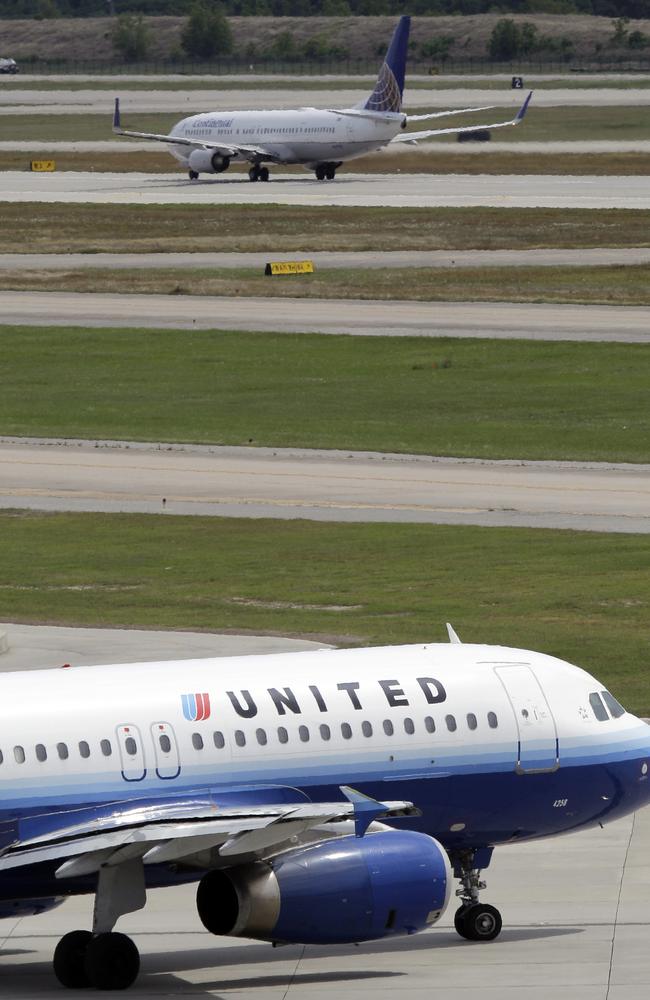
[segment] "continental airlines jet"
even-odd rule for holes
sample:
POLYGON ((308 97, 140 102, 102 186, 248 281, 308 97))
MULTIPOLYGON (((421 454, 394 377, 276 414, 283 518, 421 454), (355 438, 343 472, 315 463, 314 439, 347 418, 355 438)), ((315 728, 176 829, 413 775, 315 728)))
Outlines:
POLYGON ((405 16, 400 18, 371 95, 353 108, 330 110, 303 108, 297 110, 221 111, 194 115, 179 122, 168 135, 127 131, 121 127, 119 99, 115 101, 113 131, 119 135, 167 143, 172 154, 188 171, 190 179, 196 179, 200 173, 222 173, 235 161, 250 162, 249 177, 251 181, 269 181, 268 164, 300 164, 314 171, 318 180, 333 179, 337 169, 343 162, 377 150, 392 143, 413 143, 438 135, 519 125, 525 115, 531 95, 526 100, 514 119, 488 125, 405 131, 409 123, 452 115, 490 110, 484 107, 406 116, 401 107, 411 18, 405 16))
POLYGON ((450 903, 458 880, 455 928, 465 940, 488 942, 500 933, 499 910, 479 899, 494 847, 604 824, 642 807, 649 801, 650 730, 584 670, 553 657, 522 649, 462 644, 449 625, 450 643, 4 673, 0 679, 0 916, 45 912, 72 894, 95 893, 93 928, 68 932, 55 948, 54 973, 66 988, 126 989, 137 978, 140 955, 130 938, 113 930, 120 915, 143 908, 149 888, 196 881, 198 918, 209 932, 277 943, 342 944, 413 933, 434 926, 450 903))

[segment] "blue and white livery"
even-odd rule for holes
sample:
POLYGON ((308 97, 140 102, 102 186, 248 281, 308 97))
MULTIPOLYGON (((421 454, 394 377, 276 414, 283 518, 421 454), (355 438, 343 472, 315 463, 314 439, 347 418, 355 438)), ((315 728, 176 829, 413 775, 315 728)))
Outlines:
POLYGON ((449 903, 454 878, 460 882, 456 929, 467 940, 492 941, 502 928, 499 911, 478 899, 494 847, 604 824, 646 804, 649 799, 650 730, 584 670, 550 656, 522 649, 461 644, 450 626, 451 643, 78 668, 0 674, 0 915, 38 913, 74 894, 95 893, 93 928, 66 934, 55 950, 54 971, 64 987, 125 988, 138 976, 139 955, 131 939, 113 930, 120 915, 144 907, 148 888, 197 880, 197 914, 209 932, 275 942, 339 944, 415 932, 435 924, 449 903))
POLYGON ((177 123, 168 135, 130 131, 122 128, 119 99, 115 101, 113 131, 118 135, 167 143, 171 153, 188 171, 190 179, 196 180, 200 173, 216 174, 227 170, 232 162, 250 162, 249 177, 251 181, 269 181, 268 164, 300 164, 313 171, 319 180, 334 179, 337 168, 344 162, 378 150, 392 143, 413 143, 439 135, 518 125, 525 115, 531 94, 513 119, 489 125, 406 131, 408 123, 453 115, 489 110, 490 106, 408 116, 402 109, 402 102, 411 18, 404 16, 399 20, 371 95, 353 108, 322 110, 308 107, 292 110, 219 111, 194 115, 177 123))

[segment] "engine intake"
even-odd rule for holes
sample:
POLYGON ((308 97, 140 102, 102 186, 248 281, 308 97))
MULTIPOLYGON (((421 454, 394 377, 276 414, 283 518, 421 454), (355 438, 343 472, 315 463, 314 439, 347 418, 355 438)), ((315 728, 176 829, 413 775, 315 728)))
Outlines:
POLYGON ((199 916, 207 930, 216 934, 304 944, 334 944, 376 939, 391 935, 411 934, 436 922, 444 911, 448 902, 451 880, 449 861, 443 847, 433 838, 414 832, 385 831, 359 838, 349 836, 290 851, 269 861, 209 872, 199 883, 197 901, 199 916))
POLYGON ((189 169, 198 173, 221 173, 228 169, 230 165, 230 158, 219 153, 201 149, 195 149, 190 154, 188 160, 189 169))

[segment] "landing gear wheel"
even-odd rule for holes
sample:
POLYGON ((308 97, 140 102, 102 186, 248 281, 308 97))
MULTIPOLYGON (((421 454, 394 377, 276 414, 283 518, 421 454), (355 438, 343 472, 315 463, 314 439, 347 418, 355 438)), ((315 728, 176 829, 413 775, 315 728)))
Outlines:
POLYGON ((455 928, 459 935, 470 941, 490 941, 495 939, 499 934, 502 928, 502 919, 498 910, 494 907, 487 904, 478 903, 461 907, 455 914, 454 922, 455 928))
POLYGON ((325 179, 326 173, 326 169, 324 165, 318 165, 315 169, 315 173, 317 180, 321 181, 325 179))
POLYGON ((328 165, 325 169, 325 175, 328 180, 334 180, 336 173, 336 167, 333 165, 328 165))
POLYGON ((59 942, 55 950, 53 960, 53 967, 55 975, 62 986, 72 989, 79 989, 90 986, 90 982, 86 973, 84 964, 87 948, 92 938, 92 934, 88 931, 78 930, 66 934, 59 942))
POLYGON ((260 168, 256 165, 249 169, 248 174, 250 182, 257 182, 260 178, 260 168))
POLYGON ((189 178, 190 180, 194 180, 198 179, 199 175, 199 173, 198 172, 193 170, 189 170, 189 178))
POLYGON ((259 172, 259 177, 260 181, 264 182, 268 182, 269 178, 269 171, 267 167, 262 167, 259 172))
POLYGON ((124 934, 111 932, 97 935, 88 944, 85 955, 85 970, 89 984, 99 990, 114 990, 125 989, 132 985, 137 977, 140 966, 140 957, 136 946, 132 940, 124 934))

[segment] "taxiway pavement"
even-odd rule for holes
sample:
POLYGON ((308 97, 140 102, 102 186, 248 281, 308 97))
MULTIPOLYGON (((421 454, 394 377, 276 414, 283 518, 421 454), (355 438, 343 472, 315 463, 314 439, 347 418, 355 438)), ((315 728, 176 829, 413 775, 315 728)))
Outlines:
POLYGON ((0 291, 0 314, 4 324, 191 329, 214 329, 384 336, 455 337, 545 340, 601 341, 650 343, 650 311, 649 307, 452 302, 422 302, 391 300, 323 299, 128 294, 0 291))
POLYGON ((51 510, 133 512, 345 521, 405 522, 540 527, 646 533, 650 531, 650 466, 469 460, 313 450, 140 444, 136 443, 33 441, 4 439, 0 445, 0 507, 51 510))
MULTIPOLYGON (((584 248, 574 249, 552 248, 523 250, 333 251, 302 253, 291 256, 312 261, 316 269, 346 269, 493 267, 561 267, 650 264, 650 248, 584 248)), ((0 271, 40 270, 115 269, 126 270, 171 268, 175 269, 206 268, 263 268, 270 259, 287 259, 287 255, 261 252, 213 252, 167 253, 46 253, 38 254, 0 253, 0 271)))
POLYGON ((318 182, 310 175, 273 173, 269 183, 251 183, 245 173, 204 176, 192 182, 183 174, 169 174, 66 172, 43 173, 23 171, 0 172, 0 201, 114 204, 272 204, 389 207, 517 207, 650 209, 650 187, 645 176, 462 175, 392 174, 361 175, 342 172, 333 182, 318 182))
MULTIPOLYGON (((365 1000, 370 995, 391 1000, 397 995, 417 1000, 539 1000, 638 1000, 650 991, 650 862, 647 846, 650 835, 650 808, 600 829, 498 849, 486 874, 488 888, 481 897, 501 909, 505 926, 499 939, 487 945, 462 941, 453 930, 454 900, 436 928, 415 936, 354 946, 318 947, 288 946, 276 949, 267 944, 210 936, 200 925, 194 902, 194 886, 151 891, 145 909, 121 918, 117 929, 132 935, 141 952, 142 968, 138 982, 126 996, 159 998, 173 996, 203 998, 228 996, 262 1000, 330 1000, 334 990, 339 1000, 365 1000)), ((0 920, 0 971, 4 994, 14 1000, 47 1000, 62 993, 50 970, 53 950, 66 931, 90 927, 93 899, 87 896, 70 899, 59 909, 37 917, 0 920)), ((112 630, 92 630, 100 658, 112 647, 115 634, 112 630)), ((187 638, 185 633, 154 633, 170 642, 172 657, 187 638)), ((44 666, 41 650, 52 643, 47 638, 37 644, 29 666, 44 666)), ((76 990, 78 1000, 96 1000, 96 991, 76 990)), ((89 630, 77 630, 85 641, 89 630)), ((211 636, 217 647, 222 637, 211 636)))

